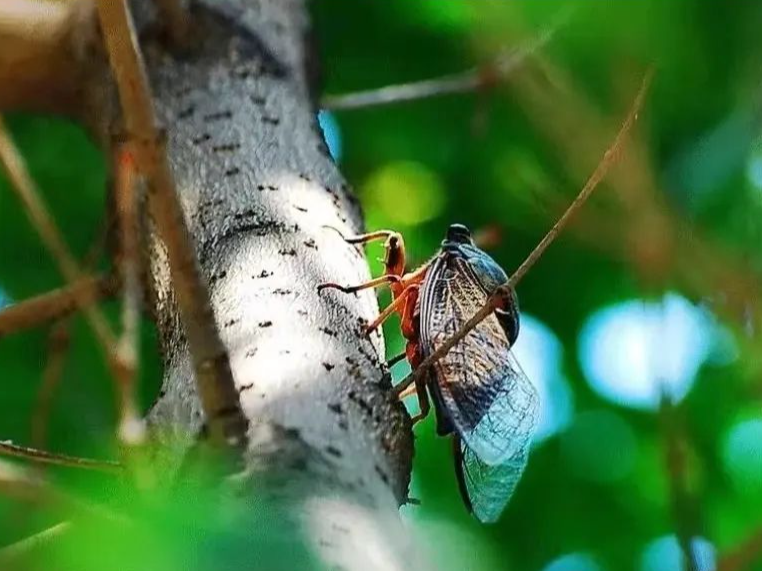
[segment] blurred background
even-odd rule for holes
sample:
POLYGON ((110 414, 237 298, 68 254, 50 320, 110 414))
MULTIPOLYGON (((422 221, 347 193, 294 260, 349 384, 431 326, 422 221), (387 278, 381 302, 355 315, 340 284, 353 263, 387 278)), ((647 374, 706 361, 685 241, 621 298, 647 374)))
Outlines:
MULTIPOLYGON (((374 0, 346 2, 324 0, 311 3, 321 61, 324 94, 333 96, 472 70, 488 80, 466 93, 351 109, 334 108, 340 99, 327 99, 319 118, 334 158, 364 204, 368 229, 390 228, 403 232, 412 265, 433 255, 451 222, 500 236, 488 251, 510 275, 583 186, 613 140, 649 67, 655 76, 638 121, 616 165, 569 228, 522 281, 518 289, 523 319, 515 354, 542 396, 541 421, 526 473, 499 524, 482 526, 466 514, 457 491, 448 441, 435 437, 433 416, 416 427, 416 460, 411 493, 422 505, 403 507, 404 516, 415 523, 423 546, 444 570, 641 571, 762 569, 762 248, 762 44, 757 40, 762 21, 762 3, 684 0, 625 2, 374 0), (516 48, 534 52, 503 77, 496 77, 495 64, 516 48)), ((0 437, 77 454, 108 455, 115 421, 114 400, 100 354, 81 320, 74 320, 52 337, 70 339, 61 374, 51 375, 50 330, 11 335, 0 342, 0 437)), ((15 116, 8 118, 16 139, 71 244, 82 257, 96 240, 104 206, 104 162, 79 129, 50 118, 15 116)), ((6 185, 0 178, 0 306, 49 289, 61 280, 6 185)), ((153 331, 144 328, 143 404, 149 406, 161 380, 153 331)), ((385 326, 389 357, 405 347, 394 320, 385 326)), ((3 520, 18 507, 0 500, 0 531, 4 537, 23 536, 24 526, 3 529, 3 520)), ((62 474, 74 488, 93 483, 62 474)), ((41 526, 35 515, 25 514, 30 530, 41 526)), ((409 370, 401 363, 393 371, 400 380, 409 370)), ((382 253, 370 248, 369 260, 382 253)))

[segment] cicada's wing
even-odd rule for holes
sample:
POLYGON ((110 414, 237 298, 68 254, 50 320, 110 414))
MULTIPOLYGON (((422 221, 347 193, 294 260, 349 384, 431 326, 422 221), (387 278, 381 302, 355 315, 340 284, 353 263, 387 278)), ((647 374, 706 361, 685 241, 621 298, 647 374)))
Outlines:
MULTIPOLYGON (((432 387, 435 399, 460 437, 481 462, 491 466, 501 465, 527 447, 537 421, 538 411, 538 398, 535 388, 527 378, 511 353, 508 339, 495 314, 491 314, 432 366, 435 380, 432 387)), ((423 352, 429 355, 460 329, 462 325, 486 303, 488 295, 466 258, 445 253, 434 262, 427 275, 421 297, 421 339, 423 352)))
POLYGON ((477 455, 465 445, 463 441, 456 437, 454 442, 455 450, 456 472, 461 493, 465 502, 475 517, 483 523, 493 523, 497 520, 512 496, 515 489, 527 464, 529 448, 528 444, 520 448, 511 456, 501 464, 491 466, 481 461, 477 455))

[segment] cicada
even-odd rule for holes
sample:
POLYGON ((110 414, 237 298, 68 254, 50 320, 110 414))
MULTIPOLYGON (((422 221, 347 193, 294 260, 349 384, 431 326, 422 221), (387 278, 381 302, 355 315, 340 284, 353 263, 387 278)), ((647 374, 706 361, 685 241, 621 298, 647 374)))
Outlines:
MULTIPOLYGON (((494 311, 425 372, 415 384, 400 393, 402 398, 414 390, 420 402, 420 413, 412 419, 414 423, 426 417, 433 401, 439 436, 452 435, 456 473, 464 503, 477 519, 484 522, 495 522, 507 504, 527 463, 531 438, 537 421, 539 400, 536 390, 510 351, 519 333, 518 299, 512 290, 494 311)), ((476 245, 469 230, 464 225, 454 224, 449 227, 438 254, 414 271, 406 273, 404 241, 399 233, 382 231, 346 239, 351 243, 362 243, 385 238, 385 274, 367 283, 351 287, 323 283, 322 288, 333 288, 348 292, 389 284, 394 300, 367 329, 373 331, 392 313, 400 312, 402 332, 407 341, 405 355, 413 368, 417 367, 484 305, 490 295, 507 280, 506 274, 494 260, 476 245)))

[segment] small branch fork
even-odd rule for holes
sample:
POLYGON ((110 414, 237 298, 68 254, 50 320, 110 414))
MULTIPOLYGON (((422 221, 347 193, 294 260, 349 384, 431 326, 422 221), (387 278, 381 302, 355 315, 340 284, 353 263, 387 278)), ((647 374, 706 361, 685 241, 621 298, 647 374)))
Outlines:
POLYGON ((540 50, 551 40, 558 29, 568 19, 566 14, 553 25, 541 33, 513 50, 499 55, 490 61, 462 72, 436 78, 402 84, 387 86, 381 88, 340 95, 326 95, 321 102, 321 108, 330 111, 349 110, 388 105, 480 90, 493 88, 502 80, 518 69, 534 54, 540 50))
POLYGON ((618 159, 620 151, 637 118, 652 79, 653 71, 649 70, 644 76, 639 90, 628 114, 613 142, 575 200, 571 204, 566 211, 508 280, 491 294, 484 306, 475 314, 451 337, 425 359, 421 363, 414 371, 393 388, 399 396, 410 384, 420 381, 429 367, 444 356, 461 340, 496 309, 500 306, 502 299, 509 294, 565 227, 576 212, 581 207, 618 159))
POLYGON ((240 448, 245 446, 248 421, 241 409, 226 348, 221 340, 215 323, 208 290, 200 272, 190 236, 176 192, 173 178, 167 158, 164 139, 158 128, 153 109, 153 103, 126 0, 97 0, 97 8, 112 68, 118 87, 127 134, 133 147, 138 168, 147 181, 149 209, 160 237, 167 249, 171 277, 193 360, 198 393, 208 422, 208 433, 213 443, 240 448))

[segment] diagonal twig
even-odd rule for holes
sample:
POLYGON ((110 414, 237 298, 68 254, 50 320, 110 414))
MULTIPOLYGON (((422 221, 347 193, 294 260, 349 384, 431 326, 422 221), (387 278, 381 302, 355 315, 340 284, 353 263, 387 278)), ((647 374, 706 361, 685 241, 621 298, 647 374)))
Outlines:
POLYGON ((34 327, 65 316, 114 295, 118 289, 118 280, 112 276, 97 276, 80 279, 68 286, 48 292, 12 305, 0 311, 0 337, 28 328, 34 327))
POLYGON ((465 93, 493 87, 523 65, 527 59, 541 49, 551 40, 558 29, 567 19, 567 14, 537 36, 527 41, 518 47, 505 53, 501 53, 490 61, 461 72, 435 78, 345 94, 324 96, 321 101, 321 108, 330 111, 360 109, 425 99, 451 94, 465 93))
POLYGON ((114 190, 120 251, 118 257, 122 287, 122 331, 115 350, 122 365, 119 378, 121 419, 119 429, 120 440, 131 445, 143 444, 146 436, 145 425, 141 418, 135 398, 139 361, 140 304, 141 300, 138 235, 140 230, 138 221, 137 174, 132 153, 127 145, 117 150, 116 171, 116 179, 114 190))
POLYGON ((226 348, 220 338, 215 322, 207 286, 201 274, 167 159, 165 140, 159 131, 153 109, 153 104, 141 56, 137 45, 131 17, 125 0, 98 0, 97 8, 112 68, 117 84, 128 135, 134 145, 138 167, 147 182, 149 209, 160 237, 167 249, 171 278, 192 357, 198 393, 207 419, 208 431, 212 441, 218 444, 244 447, 248 422, 241 409, 226 348))
POLYGON ((102 460, 98 460, 53 453, 47 451, 16 445, 9 442, 4 442, 0 441, 0 455, 8 457, 12 457, 21 459, 36 463, 46 464, 113 473, 117 473, 121 472, 123 468, 121 464, 117 462, 102 460))
POLYGON ((491 294, 483 307, 475 314, 454 334, 432 353, 410 374, 392 389, 398 394, 413 382, 420 380, 429 367, 444 356, 460 341, 499 306, 504 297, 511 294, 513 289, 568 223, 571 218, 592 193, 617 159, 628 134, 636 120, 651 81, 653 73, 650 69, 644 76, 639 90, 627 116, 611 145, 581 191, 565 212, 509 279, 506 283, 500 286, 491 294))

